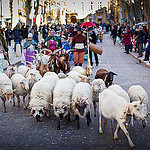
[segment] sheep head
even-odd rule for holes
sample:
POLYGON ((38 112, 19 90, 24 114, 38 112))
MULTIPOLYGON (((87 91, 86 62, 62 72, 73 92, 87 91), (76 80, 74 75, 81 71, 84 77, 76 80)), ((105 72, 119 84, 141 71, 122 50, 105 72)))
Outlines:
POLYGON ((79 78, 81 78, 81 81, 79 82, 89 83, 90 80, 90 76, 88 77, 82 75, 78 75, 79 78))
POLYGON ((13 94, 16 90, 11 91, 13 90, 7 90, 4 94, 3 92, 3 96, 5 96, 9 103, 11 103, 13 99, 13 94))
POLYGON ((32 107, 30 115, 32 114, 35 118, 36 118, 37 122, 40 122, 40 118, 44 116, 46 108, 44 107, 38 106, 40 107, 32 107))
POLYGON ((86 101, 88 98, 77 98, 77 99, 74 103, 73 110, 74 108, 75 113, 81 117, 85 117, 84 116, 86 113, 86 108, 87 110, 89 106, 88 105, 86 101))
POLYGON ((19 83, 21 86, 21 88, 27 91, 29 90, 29 80, 25 79, 24 79, 19 83))
POLYGON ((69 106, 73 103, 67 104, 63 104, 60 102, 56 105, 50 104, 54 109, 54 114, 60 119, 58 120, 63 120, 63 119, 67 114, 68 116, 68 112, 69 106))
POLYGON ((87 76, 91 76, 93 73, 93 69, 94 67, 90 65, 87 65, 85 68, 87 76))

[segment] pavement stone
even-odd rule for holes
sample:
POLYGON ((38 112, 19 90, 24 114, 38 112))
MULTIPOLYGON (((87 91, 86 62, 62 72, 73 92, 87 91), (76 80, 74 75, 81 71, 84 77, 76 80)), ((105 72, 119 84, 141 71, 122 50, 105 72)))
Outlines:
MULTIPOLYGON (((102 123, 102 127, 104 134, 99 136, 98 130, 99 126, 98 116, 98 102, 97 105, 97 115, 95 118, 93 112, 93 107, 91 110, 91 116, 92 122, 89 127, 86 124, 86 118, 80 119, 80 128, 81 129, 77 130, 77 123, 78 122, 74 121, 75 117, 72 113, 71 116, 71 123, 66 120, 61 122, 61 127, 60 131, 56 130, 57 124, 57 119, 54 115, 52 109, 50 115, 50 119, 45 116, 41 119, 41 122, 36 122, 36 119, 29 115, 31 111, 27 110, 23 111, 22 106, 22 100, 19 107, 15 107, 11 106, 7 101, 6 104, 6 113, 2 113, 2 103, 0 100, 0 150, 49 150, 47 149, 56 150, 82 150, 86 149, 91 150, 127 150, 131 149, 129 145, 126 137, 122 130, 119 130, 118 134, 119 140, 113 140, 113 134, 115 130, 117 122, 114 120, 108 120, 108 122, 105 126, 102 123)), ((103 68, 116 73, 119 75, 114 77, 114 83, 119 84, 127 91, 131 85, 135 84, 139 84, 144 87, 150 97, 150 84, 149 80, 150 74, 150 70, 142 65, 135 59, 130 55, 126 55, 123 51, 118 44, 114 45, 112 40, 109 35, 105 33, 103 42, 98 44, 104 47, 104 52, 99 58, 100 63, 99 66, 94 66, 94 69, 92 77, 93 80, 97 70, 103 68)), ((134 128, 129 127, 128 129, 132 140, 136 146, 135 150, 150 150, 150 120, 148 117, 148 124, 144 129, 140 120, 134 122, 134 128)), ((86 60, 83 65, 84 67, 88 64, 86 60)))

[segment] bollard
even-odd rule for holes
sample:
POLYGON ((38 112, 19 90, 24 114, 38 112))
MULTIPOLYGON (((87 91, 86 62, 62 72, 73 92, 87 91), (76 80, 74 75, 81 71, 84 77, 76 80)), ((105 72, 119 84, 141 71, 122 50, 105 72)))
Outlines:
POLYGON ((21 48, 20 44, 17 44, 16 47, 16 57, 21 57, 21 48))
POLYGON ((11 40, 11 45, 13 53, 14 51, 14 40, 11 40))
POLYGON ((12 60, 12 47, 10 46, 8 46, 8 52, 9 60, 12 60))

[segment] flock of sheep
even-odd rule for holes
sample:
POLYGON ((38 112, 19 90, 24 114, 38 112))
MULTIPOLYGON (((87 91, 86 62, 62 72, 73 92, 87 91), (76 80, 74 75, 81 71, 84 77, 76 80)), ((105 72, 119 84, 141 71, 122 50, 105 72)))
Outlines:
POLYGON ((128 93, 119 86, 120 85, 113 84, 113 75, 117 75, 115 73, 106 71, 105 69, 99 69, 96 74, 96 78, 90 83, 90 77, 92 73, 93 68, 88 64, 85 68, 78 66, 76 66, 66 75, 63 73, 56 74, 55 72, 49 72, 45 73, 43 77, 40 74, 33 66, 30 68, 23 65, 17 68, 12 66, 8 66, 6 73, 0 73, 0 96, 2 100, 3 104, 3 112, 6 112, 6 108, 5 104, 6 98, 9 102, 13 102, 13 106, 15 106, 15 100, 14 96, 16 96, 18 101, 17 105, 19 108, 20 100, 20 96, 24 97, 23 98, 23 109, 27 108, 31 109, 30 115, 33 115, 37 121, 40 121, 40 118, 46 114, 48 118, 50 115, 50 109, 53 108, 54 114, 58 119, 58 124, 57 129, 60 129, 60 122, 63 118, 67 117, 70 122, 70 113, 74 113, 76 115, 77 125, 78 130, 80 126, 79 121, 80 118, 84 118, 86 115, 87 121, 87 125, 89 126, 91 119, 90 114, 91 108, 94 104, 94 116, 96 116, 96 102, 99 102, 99 133, 102 134, 103 133, 101 125, 102 121, 102 115, 105 119, 104 123, 106 124, 108 119, 114 119, 118 121, 117 125, 116 130, 114 134, 114 139, 119 139, 117 134, 119 127, 123 130, 128 139, 130 146, 133 147, 135 146, 130 138, 129 134, 126 128, 127 124, 133 126, 133 119, 137 118, 142 120, 143 126, 145 126, 147 122, 148 112, 148 95, 144 89, 139 85, 134 85, 129 88, 128 93), (25 102, 25 98, 28 94, 28 100, 29 101, 25 102))

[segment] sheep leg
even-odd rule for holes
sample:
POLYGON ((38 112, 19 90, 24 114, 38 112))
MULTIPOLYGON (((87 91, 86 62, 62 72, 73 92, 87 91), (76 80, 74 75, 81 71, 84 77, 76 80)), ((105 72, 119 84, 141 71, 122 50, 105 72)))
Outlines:
POLYGON ((13 93, 13 106, 15 106, 15 95, 13 93))
POLYGON ((81 128, 80 127, 79 121, 79 117, 80 116, 76 115, 77 123, 77 129, 81 128))
POLYGON ((50 112, 47 108, 46 112, 48 119, 50 116, 50 112))
POLYGON ((87 120, 87 124, 89 127, 90 117, 90 113, 88 112, 86 116, 87 120))
POLYGON ((3 112, 5 113, 6 112, 6 108, 5 104, 6 98, 5 97, 3 98, 1 97, 3 104, 3 112))
POLYGON ((68 113, 68 120, 70 123, 70 113, 68 113))
POLYGON ((30 96, 31 90, 29 90, 28 96, 28 100, 26 106, 27 108, 29 106, 30 96))
POLYGON ((120 127, 124 132, 128 139, 130 147, 135 147, 135 146, 132 141, 129 135, 129 133, 125 127, 125 126, 122 122, 118 124, 120 124, 120 127))
POLYGON ((58 118, 58 123, 57 130, 60 130, 60 120, 58 118))
POLYGON ((119 127, 120 129, 119 123, 117 123, 116 130, 114 134, 114 140, 117 140, 118 138, 117 131, 118 133, 119 127))
POLYGON ((96 117, 96 101, 93 101, 94 109, 94 117, 96 117))
POLYGON ((146 125, 146 120, 142 120, 143 127, 147 126, 146 125))
POLYGON ((133 117, 135 121, 137 121, 136 117, 133 113, 133 117))
POLYGON ((26 108, 25 101, 25 97, 27 96, 23 96, 23 110, 27 109, 26 108))
POLYGON ((101 128, 102 119, 102 115, 100 111, 99 116, 99 134, 103 134, 102 127, 101 128))
POLYGON ((18 103, 17 106, 18 108, 20 104, 20 99, 19 95, 16 95, 18 103))
POLYGON ((31 109, 30 116, 34 115, 33 114, 33 109, 31 109))
POLYGON ((133 116, 132 114, 131 119, 130 126, 133 127, 133 116))
POLYGON ((104 121, 104 125, 108 124, 107 123, 107 118, 105 118, 104 121))

